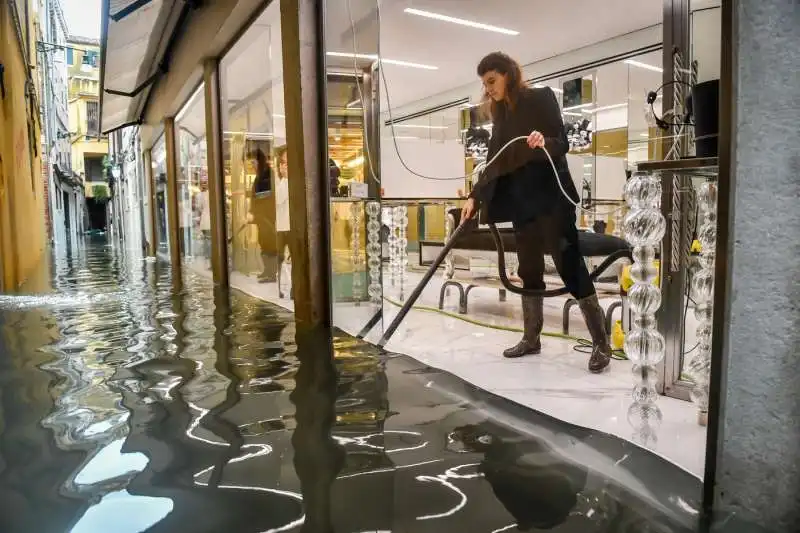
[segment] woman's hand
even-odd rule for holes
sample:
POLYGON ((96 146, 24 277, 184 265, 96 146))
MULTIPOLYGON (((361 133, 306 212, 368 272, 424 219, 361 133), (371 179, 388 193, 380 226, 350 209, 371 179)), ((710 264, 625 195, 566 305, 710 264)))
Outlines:
POLYGON ((537 131, 533 131, 528 137, 526 142, 531 149, 540 148, 545 148, 545 139, 542 133, 537 131))
POLYGON ((476 210, 476 203, 474 198, 468 198, 466 202, 462 208, 460 221, 460 225, 463 224, 469 220, 472 219, 475 214, 476 210))

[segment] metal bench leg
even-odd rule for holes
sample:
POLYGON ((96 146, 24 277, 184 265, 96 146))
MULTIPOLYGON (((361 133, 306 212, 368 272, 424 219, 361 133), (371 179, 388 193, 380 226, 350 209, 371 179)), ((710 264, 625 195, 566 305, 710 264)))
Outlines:
POLYGON ((460 314, 467 314, 468 302, 469 293, 470 293, 472 289, 476 288, 478 286, 471 284, 469 284, 466 289, 462 294, 462 298, 460 306, 460 311, 459 309, 460 314))
POLYGON ((569 335, 570 325, 570 309, 578 304, 577 300, 571 298, 566 301, 563 307, 562 318, 562 331, 564 335, 569 335))

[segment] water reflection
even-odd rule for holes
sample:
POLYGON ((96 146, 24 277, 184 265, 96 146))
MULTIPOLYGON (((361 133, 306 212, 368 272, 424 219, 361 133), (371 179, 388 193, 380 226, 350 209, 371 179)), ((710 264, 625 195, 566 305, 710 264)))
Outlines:
POLYGON ((614 438, 565 425, 486 394, 446 374, 436 373, 405 357, 386 357, 358 340, 329 332, 295 332, 291 314, 239 294, 216 293, 205 281, 186 273, 177 287, 168 267, 94 243, 73 256, 56 258, 51 294, 0 298, 0 465, 0 532, 210 532, 523 531, 533 528, 567 532, 618 531, 691 531, 697 516, 699 481, 640 448, 614 438))

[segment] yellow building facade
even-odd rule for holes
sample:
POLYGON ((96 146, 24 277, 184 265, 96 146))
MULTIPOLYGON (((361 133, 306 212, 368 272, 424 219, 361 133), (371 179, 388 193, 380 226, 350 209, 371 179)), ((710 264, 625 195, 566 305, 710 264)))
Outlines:
POLYGON ((71 36, 68 41, 70 48, 67 52, 69 95, 69 122, 71 138, 72 168, 74 172, 84 178, 86 198, 93 198, 97 187, 107 189, 104 168, 104 159, 108 154, 108 138, 100 133, 99 111, 100 71, 100 49, 98 40, 71 36))
POLYGON ((16 290, 39 271, 47 246, 44 182, 42 178, 41 135, 38 88, 33 73, 37 63, 35 28, 36 3, 28 0, 13 0, 0 4, 0 63, 2 67, 0 89, 0 291, 7 292, 16 290))

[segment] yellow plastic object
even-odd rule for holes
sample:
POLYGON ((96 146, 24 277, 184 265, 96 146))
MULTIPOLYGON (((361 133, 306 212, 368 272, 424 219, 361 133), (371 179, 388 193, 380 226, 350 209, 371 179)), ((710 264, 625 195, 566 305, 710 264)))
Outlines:
POLYGON ((699 241, 700 240, 694 240, 691 247, 691 252, 694 253, 701 253, 702 251, 702 247, 699 241))
MULTIPOLYGON (((628 292, 634 283, 630 275, 631 265, 626 265, 622 270, 620 278, 620 286, 624 292, 628 292)), ((660 260, 654 260, 653 265, 656 269, 657 273, 656 277, 653 282, 653 285, 658 286, 660 285, 660 260)))
POLYGON ((612 329, 611 339, 612 345, 615 350, 621 350, 624 348, 625 334, 622 327, 622 322, 619 320, 617 320, 614 325, 612 329))

